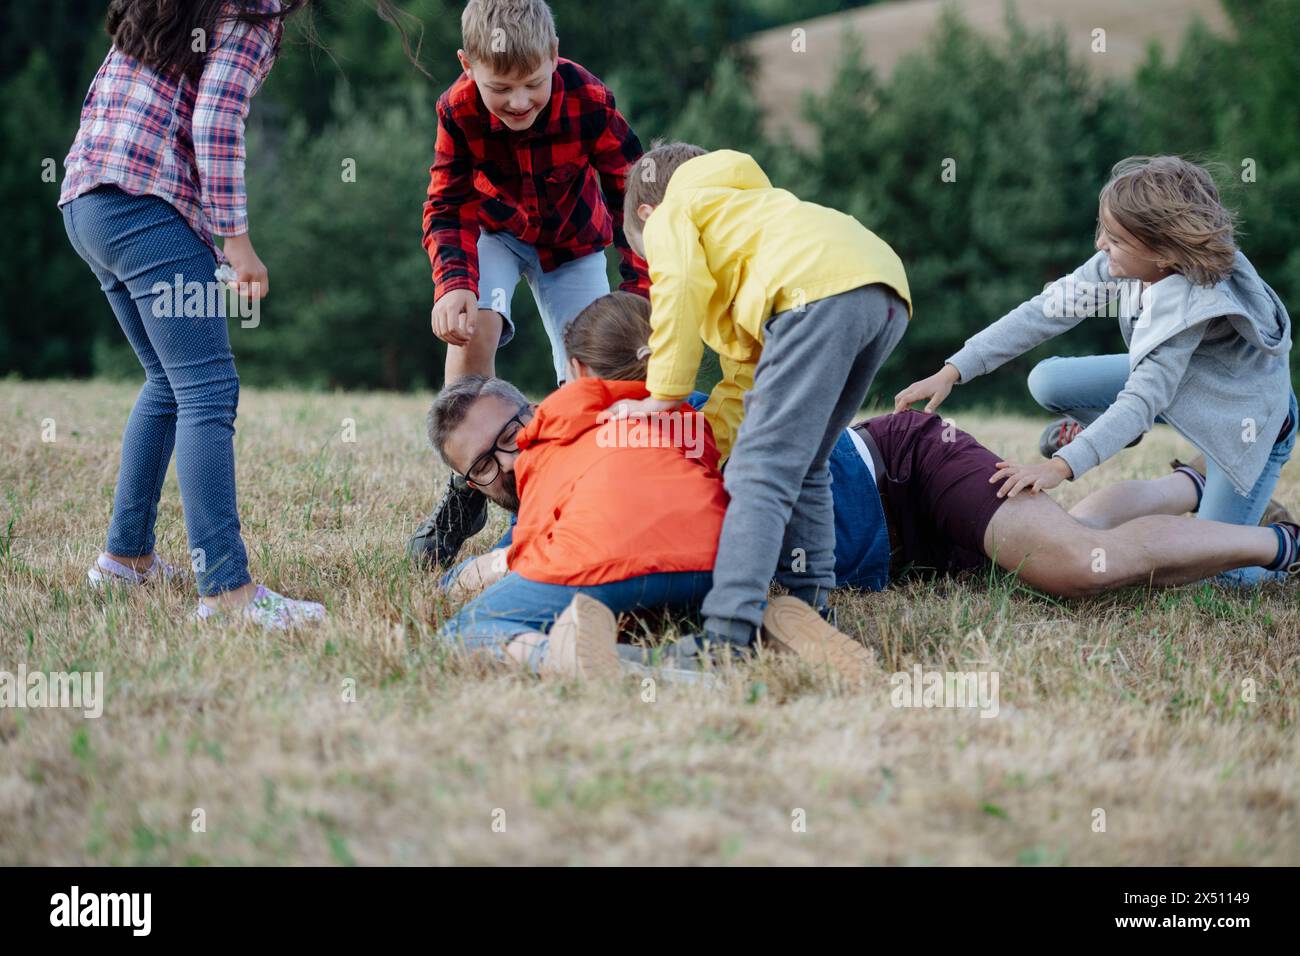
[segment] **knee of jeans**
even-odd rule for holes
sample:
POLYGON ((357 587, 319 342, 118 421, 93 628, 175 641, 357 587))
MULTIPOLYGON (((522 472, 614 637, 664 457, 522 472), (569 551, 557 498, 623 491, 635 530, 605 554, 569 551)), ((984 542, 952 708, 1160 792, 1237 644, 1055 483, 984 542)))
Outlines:
POLYGON ((236 414, 240 392, 240 382, 238 376, 232 372, 229 376, 194 383, 179 388, 172 386, 178 408, 183 411, 201 410, 222 420, 233 422, 236 414))
POLYGON ((156 372, 146 371, 146 380, 141 392, 141 398, 153 404, 155 412, 167 414, 175 414, 177 405, 175 396, 170 383, 164 374, 160 370, 156 372))
POLYGON ((518 634, 502 633, 493 628, 480 626, 471 615, 467 618, 463 611, 454 617, 447 620, 437 634, 437 640, 447 646, 450 650, 471 654, 488 653, 500 660, 506 660, 508 656, 507 647, 518 634))
POLYGON ((1049 411, 1058 412, 1064 411, 1059 390, 1059 376, 1054 373, 1053 364, 1059 361, 1059 357, 1052 357, 1039 362, 1031 371, 1027 379, 1028 390, 1036 402, 1049 411))

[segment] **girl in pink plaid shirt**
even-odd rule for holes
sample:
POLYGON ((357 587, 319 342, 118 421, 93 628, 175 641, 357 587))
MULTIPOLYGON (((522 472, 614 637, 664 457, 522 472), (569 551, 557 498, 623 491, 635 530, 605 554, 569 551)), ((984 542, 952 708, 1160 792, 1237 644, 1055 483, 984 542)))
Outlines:
POLYGON ((279 629, 322 620, 325 608, 319 603, 289 599, 251 581, 237 513, 233 437, 239 387, 216 270, 220 259, 232 269, 221 274, 251 301, 269 292, 267 271, 250 242, 244 183, 244 122, 251 100, 275 62, 284 21, 304 0, 112 0, 106 24, 114 43, 86 95, 59 202, 70 241, 97 277, 122 329, 138 356, 147 378, 127 423, 107 545, 88 574, 93 586, 141 584, 176 573, 154 553, 154 528, 163 480, 174 448, 193 569, 201 597, 194 617, 203 619, 222 612, 240 614, 263 626, 279 629), (191 308, 196 299, 210 307, 191 308))

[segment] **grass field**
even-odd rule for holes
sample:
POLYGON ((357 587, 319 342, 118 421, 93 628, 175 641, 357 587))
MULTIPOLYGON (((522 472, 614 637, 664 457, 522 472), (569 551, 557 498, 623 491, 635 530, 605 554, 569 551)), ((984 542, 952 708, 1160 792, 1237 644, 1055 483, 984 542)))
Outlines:
MULTIPOLYGON (((881 676, 864 690, 838 688, 782 659, 738 669, 720 691, 659 685, 652 701, 636 678, 617 686, 560 685, 479 669, 443 653, 432 637, 451 607, 403 556, 404 537, 430 506, 437 474, 421 433, 427 397, 244 390, 237 437, 241 514, 255 576, 277 590, 326 602, 330 624, 288 637, 186 622, 196 597, 183 587, 103 598, 83 585, 109 523, 120 432, 135 393, 132 385, 1 382, 0 670, 104 671, 107 702, 98 720, 68 709, 0 710, 0 864, 755 864, 1300 864, 1300 605, 1294 585, 1241 596, 1203 586, 1063 604, 1024 591, 1007 578, 838 597, 841 626, 861 634, 880 654, 881 676), (988 670, 1000 674, 1000 713, 989 720, 964 710, 891 707, 889 675, 919 664, 927 670, 988 670), (1253 701, 1242 699, 1246 678, 1257 685, 1253 701), (355 421, 355 442, 345 442, 345 420, 355 421)), ((1101 482, 1157 472, 1186 446, 1163 428, 1121 459, 1058 491, 1067 505, 1101 482)), ((999 453, 1024 458, 1035 454, 1038 420, 964 416, 959 405, 945 410, 999 453)), ((183 564, 187 547, 173 472, 160 507, 159 553, 183 564)), ((1300 505, 1300 472, 1287 471, 1279 497, 1300 505)))

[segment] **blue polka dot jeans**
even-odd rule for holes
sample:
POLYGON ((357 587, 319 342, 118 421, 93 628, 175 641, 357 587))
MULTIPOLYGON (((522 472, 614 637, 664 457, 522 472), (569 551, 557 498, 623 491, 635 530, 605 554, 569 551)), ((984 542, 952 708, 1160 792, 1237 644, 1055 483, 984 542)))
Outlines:
POLYGON ((163 481, 174 449, 192 565, 202 595, 214 595, 250 582, 237 509, 233 441, 239 382, 233 361, 222 297, 210 293, 216 267, 214 254, 170 204, 155 196, 132 196, 112 186, 101 186, 73 199, 62 207, 65 226, 75 251, 90 265, 145 372, 145 382, 126 424, 107 551, 129 558, 150 554, 155 548, 154 531, 163 481), (201 283, 203 297, 186 295, 190 283, 201 283), (205 306, 176 309, 188 301, 205 306))

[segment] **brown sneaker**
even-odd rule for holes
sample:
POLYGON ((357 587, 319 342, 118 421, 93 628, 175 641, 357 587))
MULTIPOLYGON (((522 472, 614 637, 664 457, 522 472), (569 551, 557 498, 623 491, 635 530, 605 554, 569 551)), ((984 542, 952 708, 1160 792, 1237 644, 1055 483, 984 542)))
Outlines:
MULTIPOLYGON (((1266 526, 1282 522, 1296 523, 1286 508, 1275 499, 1271 498, 1260 521, 1260 526, 1266 526)), ((1181 467, 1189 468, 1200 474, 1203 483, 1206 473, 1206 462, 1203 455, 1199 455, 1189 462, 1185 462, 1175 459, 1170 462, 1170 467, 1176 470, 1181 467)))
POLYGON ((617 646, 617 621, 612 611, 599 601, 584 594, 577 594, 555 622, 548 634, 549 644, 546 656, 539 669, 541 676, 548 678, 574 678, 596 681, 611 681, 619 677, 620 667, 617 646))
POLYGON ((863 644, 833 627, 811 606, 793 596, 779 596, 769 602, 764 614, 761 634, 762 640, 778 651, 793 654, 817 666, 827 666, 842 677, 854 683, 862 683, 876 664, 874 653, 863 644))

